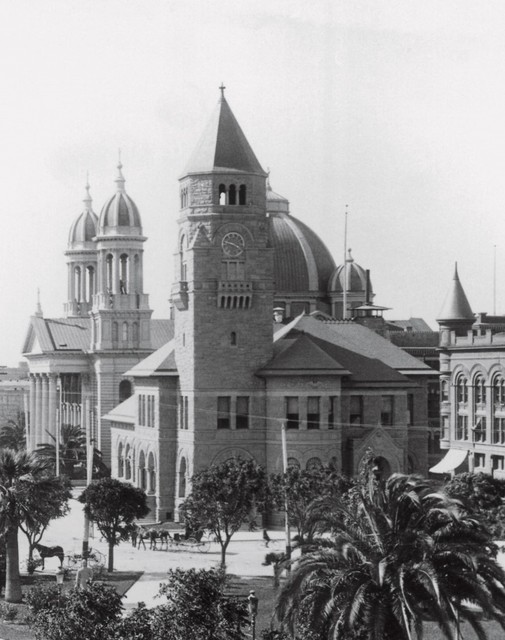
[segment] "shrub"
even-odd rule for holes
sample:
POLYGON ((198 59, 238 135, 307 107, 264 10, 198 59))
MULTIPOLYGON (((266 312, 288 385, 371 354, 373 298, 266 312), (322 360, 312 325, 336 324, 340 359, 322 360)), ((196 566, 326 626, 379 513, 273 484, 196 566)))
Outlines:
POLYGON ((16 606, 3 602, 0 605, 0 618, 8 622, 13 622, 18 616, 18 610, 16 606))

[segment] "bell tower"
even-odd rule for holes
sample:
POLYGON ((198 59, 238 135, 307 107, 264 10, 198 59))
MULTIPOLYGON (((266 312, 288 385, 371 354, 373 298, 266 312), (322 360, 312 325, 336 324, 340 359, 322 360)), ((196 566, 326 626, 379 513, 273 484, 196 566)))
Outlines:
POLYGON ((122 163, 118 163, 118 175, 116 179, 117 191, 103 206, 99 219, 96 239, 97 261, 97 278, 96 293, 93 297, 92 318, 92 347, 93 351, 150 349, 150 318, 153 310, 149 309, 148 295, 143 292, 143 244, 146 239, 143 235, 140 216, 137 206, 125 191, 125 180, 122 173, 122 163))
POLYGON ((221 85, 221 95, 216 108, 180 180, 180 203, 179 232, 175 270, 176 276, 171 295, 174 316, 176 362, 179 375, 183 428, 187 425, 186 454, 191 472, 211 463, 215 456, 230 446, 247 446, 259 462, 264 461, 264 425, 265 405, 264 382, 255 374, 272 356, 273 254, 268 242, 268 221, 266 211, 266 173, 261 167, 228 104, 221 85))

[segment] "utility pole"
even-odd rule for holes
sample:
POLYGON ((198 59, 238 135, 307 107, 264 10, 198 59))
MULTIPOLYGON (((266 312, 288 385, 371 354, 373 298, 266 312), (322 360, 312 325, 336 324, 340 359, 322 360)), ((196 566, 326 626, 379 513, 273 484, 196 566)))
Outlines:
MULTIPOLYGON (((93 459, 93 448, 91 436, 90 403, 88 398, 84 398, 84 419, 86 439, 86 486, 90 485, 92 481, 93 459)), ((82 550, 82 558, 87 559, 89 552, 90 522, 86 512, 84 512, 84 528, 82 550)))
POLYGON ((347 298, 347 291, 348 285, 347 281, 348 277, 347 264, 347 230, 348 210, 348 206, 346 203, 345 208, 345 214, 344 237, 344 256, 343 271, 344 275, 343 290, 343 312, 342 316, 345 321, 348 316, 347 311, 347 307, 348 303, 347 298))
MULTIPOLYGON (((290 531, 288 510, 289 506, 287 488, 285 491, 285 526, 286 548, 286 555, 287 559, 291 559, 291 538, 290 531)), ((287 473, 288 467, 287 447, 286 434, 286 425, 283 420, 281 430, 282 449, 283 471, 285 478, 287 473)))

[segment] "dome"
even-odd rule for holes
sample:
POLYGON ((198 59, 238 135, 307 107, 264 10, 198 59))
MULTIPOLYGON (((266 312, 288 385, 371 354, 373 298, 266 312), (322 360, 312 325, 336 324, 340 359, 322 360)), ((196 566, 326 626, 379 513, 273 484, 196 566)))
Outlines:
POLYGON ((266 204, 267 213, 271 213, 280 212, 289 213, 289 201, 285 198, 272 190, 269 179, 267 177, 266 204))
POLYGON ((74 221, 70 229, 68 243, 69 250, 96 249, 93 239, 97 234, 98 217, 93 211, 91 206, 92 200, 89 191, 89 184, 86 185, 85 209, 74 221))
MULTIPOLYGON (((367 290, 367 271, 353 260, 350 248, 349 251, 349 256, 346 261, 347 265, 347 284, 346 291, 350 293, 353 292, 363 292, 367 290)), ((343 292, 344 288, 344 265, 339 265, 333 273, 329 282, 329 292, 343 292)), ((370 280, 368 284, 370 297, 373 296, 373 290, 370 280)))
POLYGON ((119 232, 128 235, 142 235, 142 231, 140 215, 136 205, 126 192, 124 188, 125 180, 121 172, 122 166, 119 162, 118 169, 118 177, 115 182, 118 186, 117 192, 104 205, 101 212, 99 222, 99 231, 100 235, 108 235, 119 232))
POLYGON ((292 216, 280 210, 272 212, 272 204, 276 202, 288 207, 288 200, 271 193, 281 200, 268 200, 267 205, 270 226, 269 231, 270 246, 274 248, 274 285, 277 293, 317 292, 326 295, 329 278, 335 269, 335 263, 328 249, 317 235, 306 225, 292 216))

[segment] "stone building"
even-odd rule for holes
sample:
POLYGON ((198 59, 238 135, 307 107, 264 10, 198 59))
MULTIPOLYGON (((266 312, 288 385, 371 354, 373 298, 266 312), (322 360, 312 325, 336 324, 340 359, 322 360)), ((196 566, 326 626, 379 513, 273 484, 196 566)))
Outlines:
POLYGON ((124 373, 134 384, 133 394, 102 418, 111 422, 112 474, 146 488, 156 519, 172 517, 189 490, 189 479, 196 470, 236 455, 254 458, 270 472, 281 469, 281 424, 287 425, 289 463, 304 466, 330 464, 353 475, 368 447, 374 450, 383 473, 400 470, 427 472, 427 379, 434 371, 373 331, 350 320, 324 320, 332 314, 343 316, 344 289, 351 288, 354 295, 346 296, 351 307, 373 308, 369 275, 352 262, 345 270, 336 266, 324 243, 304 224, 290 214, 288 201, 271 190, 265 174, 223 95, 180 180, 179 232, 176 249, 176 276, 170 293, 173 312, 173 338, 124 373))
POLYGON ((430 471, 441 474, 465 470, 489 473, 501 478, 505 476, 505 316, 492 316, 485 313, 474 314, 465 293, 456 268, 451 286, 438 319, 440 330, 441 446, 445 451, 445 458, 430 471))

